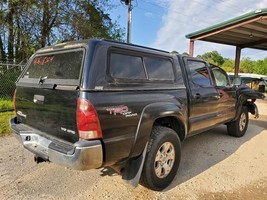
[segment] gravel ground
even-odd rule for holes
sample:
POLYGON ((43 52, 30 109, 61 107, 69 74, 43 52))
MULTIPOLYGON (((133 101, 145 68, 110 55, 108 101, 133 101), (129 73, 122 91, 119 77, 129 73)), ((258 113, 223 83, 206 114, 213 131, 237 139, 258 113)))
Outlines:
POLYGON ((214 129, 187 139, 182 145, 182 158, 179 170, 174 180, 168 188, 161 192, 157 192, 149 190, 139 185, 136 189, 124 183, 120 176, 110 169, 103 169, 84 171, 76 171, 50 163, 35 164, 32 154, 22 148, 15 138, 11 137, 6 137, 0 138, 0 199, 81 199, 142 199, 146 200, 151 199, 176 199, 174 200, 185 199, 195 200, 202 199, 223 199, 262 200, 267 199, 267 109, 267 100, 259 100, 257 104, 261 113, 261 117, 255 121, 251 116, 250 124, 245 136, 241 138, 234 138, 227 135, 225 126, 220 126, 214 129))

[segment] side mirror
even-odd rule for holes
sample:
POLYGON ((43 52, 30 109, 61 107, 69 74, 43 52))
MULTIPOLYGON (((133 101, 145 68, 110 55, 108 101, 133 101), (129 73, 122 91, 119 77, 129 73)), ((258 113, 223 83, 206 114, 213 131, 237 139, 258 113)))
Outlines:
POLYGON ((243 83, 242 82, 240 77, 235 77, 232 82, 234 84, 232 85, 239 86, 243 83))

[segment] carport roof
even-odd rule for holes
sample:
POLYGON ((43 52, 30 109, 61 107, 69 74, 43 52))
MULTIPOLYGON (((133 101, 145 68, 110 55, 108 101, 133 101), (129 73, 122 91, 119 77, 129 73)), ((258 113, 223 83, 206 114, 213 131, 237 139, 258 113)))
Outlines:
POLYGON ((209 27, 192 33, 187 35, 186 34, 186 38, 193 40, 199 40, 211 42, 236 46, 242 48, 251 48, 263 50, 267 50, 267 8, 265 8, 248 13, 238 17, 232 19, 209 27))

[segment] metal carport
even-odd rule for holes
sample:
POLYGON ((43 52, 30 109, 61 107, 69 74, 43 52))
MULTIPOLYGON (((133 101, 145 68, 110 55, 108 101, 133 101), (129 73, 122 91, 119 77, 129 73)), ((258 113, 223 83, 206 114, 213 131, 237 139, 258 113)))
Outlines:
POLYGON ((235 64, 235 76, 238 76, 239 67, 241 51, 244 48, 250 48, 262 50, 267 50, 267 8, 265 8, 248 13, 243 15, 221 23, 212 26, 192 33, 187 35, 186 34, 186 38, 190 39, 190 43, 189 52, 190 56, 193 56, 194 50, 194 42, 197 40, 205 41, 235 46, 236 47, 235 64))

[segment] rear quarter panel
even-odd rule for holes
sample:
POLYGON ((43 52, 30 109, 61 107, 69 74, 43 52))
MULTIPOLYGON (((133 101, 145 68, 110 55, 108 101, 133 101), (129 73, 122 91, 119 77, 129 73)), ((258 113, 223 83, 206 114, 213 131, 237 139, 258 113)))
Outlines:
MULTIPOLYGON (((183 107, 182 111, 186 107, 177 101, 177 97, 179 93, 178 90, 162 91, 136 91, 103 92, 87 94, 91 102, 97 111, 101 126, 103 135, 103 140, 105 156, 105 165, 113 164, 122 161, 130 156, 137 155, 141 153, 150 135, 154 120, 160 117, 160 112, 166 112, 164 116, 178 116, 176 111, 166 109, 161 111, 159 105, 177 105, 177 111, 179 107, 183 107)), ((183 95, 184 91, 179 94, 183 95)))

